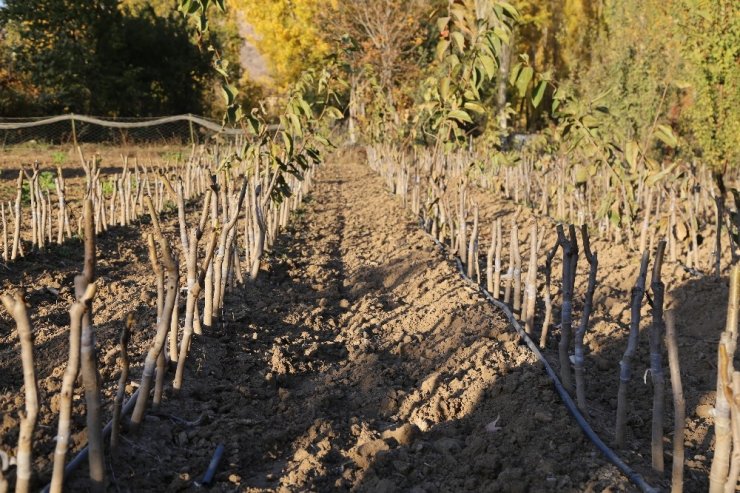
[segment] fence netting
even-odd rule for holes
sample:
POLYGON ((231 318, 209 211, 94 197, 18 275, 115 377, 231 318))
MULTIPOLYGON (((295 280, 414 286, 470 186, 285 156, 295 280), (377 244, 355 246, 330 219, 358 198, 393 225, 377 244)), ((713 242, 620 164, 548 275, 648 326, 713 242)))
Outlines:
POLYGON ((20 145, 38 144, 57 145, 93 143, 102 143, 124 146, 142 144, 201 144, 210 142, 216 139, 231 139, 240 134, 239 130, 224 128, 220 123, 210 119, 190 114, 155 118, 125 118, 95 117, 70 114, 50 117, 18 118, 0 117, 0 147, 5 148, 20 145))

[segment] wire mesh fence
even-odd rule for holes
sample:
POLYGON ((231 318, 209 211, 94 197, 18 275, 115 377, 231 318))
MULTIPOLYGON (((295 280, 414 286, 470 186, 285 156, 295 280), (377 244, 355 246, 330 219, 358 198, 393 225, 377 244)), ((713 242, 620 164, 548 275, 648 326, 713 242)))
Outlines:
POLYGON ((57 145, 93 143, 103 143, 123 146, 145 144, 202 144, 217 138, 222 139, 233 138, 240 134, 239 130, 224 128, 216 121, 206 118, 189 114, 155 118, 118 118, 98 117, 71 114, 49 117, 25 118, 14 118, 0 117, 0 146, 4 149, 13 146, 35 144, 57 145))

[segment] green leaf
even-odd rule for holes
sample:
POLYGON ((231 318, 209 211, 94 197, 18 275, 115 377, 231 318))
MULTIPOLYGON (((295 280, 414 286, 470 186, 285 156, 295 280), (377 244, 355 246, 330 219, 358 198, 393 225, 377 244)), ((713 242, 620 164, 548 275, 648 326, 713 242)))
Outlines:
POLYGON ((460 110, 453 110, 448 113, 447 118, 456 120, 460 122, 473 123, 473 121, 466 111, 460 110))
POLYGON ((302 98, 299 101, 300 106, 304 113, 307 118, 313 118, 314 115, 312 110, 309 104, 302 98))
POLYGON ((450 17, 441 17, 437 19, 437 27, 441 34, 448 26, 450 19, 450 17))
POLYGON ((511 70, 509 80, 510 85, 515 85, 522 67, 522 63, 518 63, 514 65, 514 66, 511 70))
POLYGON ((529 66, 522 67, 522 69, 517 79, 516 84, 517 89, 520 97, 524 97, 526 93, 528 87, 532 79, 534 73, 533 68, 529 66))
POLYGON ((439 87, 439 91, 441 99, 445 101, 449 98, 450 94, 450 86, 451 80, 449 77, 445 77, 440 80, 439 87))
POLYGON ((471 101, 469 101, 464 104, 464 108, 478 114, 483 114, 485 113, 485 109, 482 105, 477 102, 471 101))
POLYGON ((655 185, 656 183, 660 181, 672 172, 677 166, 679 162, 675 162, 663 170, 648 177, 646 181, 646 185, 651 186, 655 185))
POLYGON ((226 82, 222 82, 221 87, 223 96, 227 106, 231 106, 235 101, 236 95, 238 94, 238 90, 233 86, 226 82))
POLYGON ((496 74, 496 62, 494 58, 489 56, 481 56, 480 61, 489 79, 492 79, 496 74))
POLYGON ((303 133, 302 127, 299 119, 297 115, 293 113, 290 113, 287 115, 291 122, 292 130, 293 134, 302 139, 303 133))
POLYGON ((457 47, 460 52, 464 52, 465 50, 465 41, 464 37, 462 33, 458 31, 454 31, 456 32, 452 32, 450 36, 455 43, 457 47))
POLYGON ((498 4, 500 6, 514 19, 518 19, 520 15, 517 9, 512 5, 507 2, 503 1, 499 1, 498 4))
POLYGON ((435 53, 435 55, 438 60, 442 60, 444 57, 445 53, 446 53, 450 43, 447 39, 443 39, 438 42, 435 53))
POLYGON ((287 156, 292 156, 293 152, 293 140, 289 133, 285 132, 281 133, 286 151, 287 156))
POLYGON ((672 148, 676 147, 678 144, 678 139, 671 128, 665 125, 658 125, 655 134, 656 137, 662 141, 668 146, 672 148))
POLYGON ((532 99, 532 103, 535 108, 537 108, 541 102, 544 95, 547 84, 547 81, 544 80, 540 82, 536 92, 532 99))
POLYGON ((640 151, 638 142, 633 141, 628 141, 625 147, 625 157, 627 162, 630 166, 632 173, 636 173, 637 169, 637 164, 638 156, 640 151))
POLYGON ((343 114, 340 110, 335 107, 332 106, 328 106, 325 111, 326 111, 326 115, 330 118, 334 120, 338 120, 343 118, 343 114))

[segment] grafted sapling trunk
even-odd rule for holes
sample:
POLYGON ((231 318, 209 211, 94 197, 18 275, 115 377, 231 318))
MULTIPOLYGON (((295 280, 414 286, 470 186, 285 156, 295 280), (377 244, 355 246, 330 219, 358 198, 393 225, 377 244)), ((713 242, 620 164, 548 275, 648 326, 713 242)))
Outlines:
POLYGON ((537 224, 533 223, 530 233, 530 260, 527 275, 525 288, 526 292, 525 300, 523 310, 523 314, 525 318, 525 328, 526 332, 529 336, 533 336, 535 319, 536 299, 537 265, 538 237, 537 224))
POLYGON ((652 323, 649 334, 650 350, 650 362, 651 378, 653 385, 653 404, 651 438, 652 468, 659 473, 664 471, 663 442, 664 384, 664 375, 662 361, 662 343, 665 324, 663 318, 663 307, 665 286, 661 279, 661 274, 665 245, 665 241, 661 241, 658 245, 652 273, 651 288, 653 292, 652 323))
POLYGON ((30 319, 26 307, 26 302, 21 292, 16 291, 12 296, 5 294, 0 299, 5 308, 15 321, 21 348, 21 357, 25 395, 25 413, 21 413, 20 429, 16 459, 17 468, 15 489, 16 493, 28 493, 31 489, 33 466, 32 454, 33 450, 33 435, 36 425, 39 408, 37 382, 34 364, 33 347, 33 338, 30 319))
POLYGON ((631 376, 631 363, 638 346, 642 301, 645 295, 645 289, 649 257, 649 252, 645 251, 642 257, 638 277, 631 293, 631 302, 630 306, 631 312, 630 330, 627 347, 620 362, 620 380, 618 392, 615 437, 615 442, 618 447, 623 447, 625 442, 627 415, 627 391, 631 376))
POLYGON ((563 250, 563 275, 562 279, 563 291, 563 300, 561 310, 561 335, 559 345, 560 376, 564 387, 571 393, 573 389, 573 386, 570 367, 569 348, 572 324, 572 304, 575 275, 578 252, 576 233, 574 225, 570 225, 569 230, 570 239, 566 238, 562 225, 557 225, 558 242, 563 250))
POLYGON ((544 273, 545 273, 544 299, 545 305, 545 314, 542 327, 540 341, 540 347, 542 348, 546 347, 547 337, 552 320, 552 307, 551 286, 552 262, 560 246, 560 242, 556 242, 552 248, 547 254, 544 273))
POLYGON ((596 278, 598 267, 598 257, 596 253, 591 251, 590 243, 587 226, 584 223, 581 227, 583 250, 590 267, 586 295, 580 324, 575 334, 575 345, 574 360, 576 383, 576 390, 578 407, 582 412, 587 413, 587 406, 585 392, 585 381, 584 368, 585 360, 583 344, 583 340, 586 333, 593 308, 593 300, 596 284, 596 278))
MULTIPOLYGON (((177 264, 174 259, 168 242, 155 222, 155 233, 159 242, 162 253, 162 258, 167 274, 165 301, 162 316, 158 324, 155 337, 146 357, 142 374, 138 398, 131 419, 132 430, 137 430, 143 420, 157 360, 164 346, 170 324, 170 319, 172 315, 177 291, 179 274, 177 264)), ((148 196, 147 203, 151 215, 155 217, 154 205, 148 196)))
POLYGON ((685 421, 685 401, 680 371, 680 363, 675 325, 674 310, 666 310, 666 341, 673 394, 674 410, 674 427, 671 493, 682 493, 683 487, 684 453, 685 421))
POLYGON ((718 367, 717 386, 714 421, 715 439, 714 455, 709 478, 709 493, 720 493, 724 491, 728 476, 732 444, 731 407, 725 393, 725 387, 731 382, 731 377, 727 371, 727 361, 733 361, 736 346, 738 322, 740 318, 740 265, 734 265, 731 271, 726 326, 720 337, 717 369, 718 367))
MULTIPOLYGON (((176 372, 173 384, 173 390, 177 393, 181 389, 184 371, 184 366, 189 352, 193 331, 194 310, 205 279, 207 267, 212 260, 217 240, 216 232, 212 231, 210 240, 206 249, 206 256, 198 276, 188 290, 186 305, 186 312, 183 336, 180 349, 176 372)), ((191 235, 190 244, 191 250, 188 257, 188 264, 197 265, 197 230, 192 230, 191 235)), ((197 267, 188 267, 188 271, 195 271, 197 267)))
POLYGON ((126 382, 128 381, 129 367, 128 344, 135 321, 134 313, 130 312, 127 316, 125 324, 120 337, 120 346, 121 372, 119 379, 117 392, 114 401, 112 422, 111 429, 110 446, 112 451, 117 450, 119 439, 121 410, 125 393, 126 382))
MULTIPOLYGON (((87 303, 92 300, 96 290, 96 283, 87 284, 84 296, 75 302, 70 309, 70 333, 69 356, 62 382, 60 397, 58 430, 54 455, 52 479, 50 485, 50 493, 61 493, 63 487, 65 462, 68 449, 71 430, 71 419, 75 381, 79 371, 80 361, 81 328, 83 315, 87 309, 87 303)), ((78 276, 75 282, 84 283, 84 277, 78 276)))

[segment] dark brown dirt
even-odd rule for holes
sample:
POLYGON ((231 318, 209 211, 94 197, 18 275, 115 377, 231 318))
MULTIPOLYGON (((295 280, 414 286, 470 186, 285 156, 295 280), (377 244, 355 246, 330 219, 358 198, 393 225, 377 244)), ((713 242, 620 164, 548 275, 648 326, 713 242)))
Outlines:
MULTIPOLYGON (((227 449, 214 489, 218 491, 522 491, 623 491, 631 488, 613 466, 608 465, 571 420, 543 371, 502 316, 459 278, 453 263, 442 255, 364 164, 344 159, 321 170, 313 193, 265 262, 259 281, 231 293, 224 322, 194 341, 182 396, 166 395, 162 406, 148 416, 139 434, 126 434, 117 457, 107 457, 110 491, 190 491, 205 470, 218 443, 227 449)), ((70 243, 39 257, 32 256, 8 266, 6 283, 22 284, 29 290, 36 333, 38 367, 43 406, 36 448, 39 485, 49 479, 56 420, 55 400, 67 356, 66 326, 72 276, 81 263, 80 245, 70 243)), ((102 289, 95 303, 101 371, 106 386, 105 403, 109 408, 117 376, 115 343, 127 311, 136 310, 140 321, 132 345, 132 379, 137 382, 145 349, 152 336, 152 279, 139 227, 108 232, 100 241, 102 289)), ((22 404, 16 337, 5 314, 0 322, 0 448, 10 451, 17 440, 17 412, 22 404)), ((84 442, 82 403, 76 400, 75 449, 84 442)), ((71 478, 70 491, 85 490, 85 466, 71 478)))
MULTIPOLYGON (((709 414, 715 403, 717 348, 720 334, 724 328, 727 309, 729 267, 727 259, 731 258, 724 237, 723 278, 717 278, 709 274, 713 257, 713 239, 700 245, 700 271, 691 273, 679 262, 670 262, 667 252, 661 276, 666 285, 666 308, 674 308, 684 391, 686 399, 687 428, 685 440, 685 491, 703 491, 707 487, 713 447, 713 420, 709 414)), ((626 348, 630 319, 630 293, 638 274, 641 255, 620 244, 592 238, 592 250, 598 253, 599 264, 593 314, 584 342, 586 353, 586 378, 589 422, 606 443, 614 444, 619 363, 626 348)), ((651 470, 650 442, 653 389, 649 373, 648 331, 653 320, 649 303, 644 300, 638 349, 632 361, 632 381, 629 388, 628 431, 626 448, 617 451, 624 460, 649 479, 652 484, 669 489, 673 441, 673 402, 667 356, 664 351, 665 387, 664 449, 666 474, 660 476, 651 470)), ((490 228, 496 218, 501 218, 505 237, 503 267, 508 269, 508 249, 511 222, 517 212, 524 278, 529 258, 529 230, 532 220, 538 220, 539 235, 546 235, 539 253, 538 300, 535 338, 538 342, 544 310, 541 293, 544 282, 543 268, 546 254, 556 242, 555 223, 550 219, 536 216, 530 209, 519 208, 497 191, 472 188, 470 198, 480 205, 481 249, 485 252, 490 244, 490 228)), ((562 250, 556 254, 552 273, 553 312, 555 327, 550 329, 546 355, 553 366, 559 369, 558 352, 562 268, 562 250)), ((587 282, 589 267, 580 246, 580 255, 574 302, 574 327, 579 323, 587 282)), ((656 240, 651 248, 647 285, 650 296, 651 273, 656 240)), ((713 238, 712 228, 705 224, 704 238, 713 238)))

